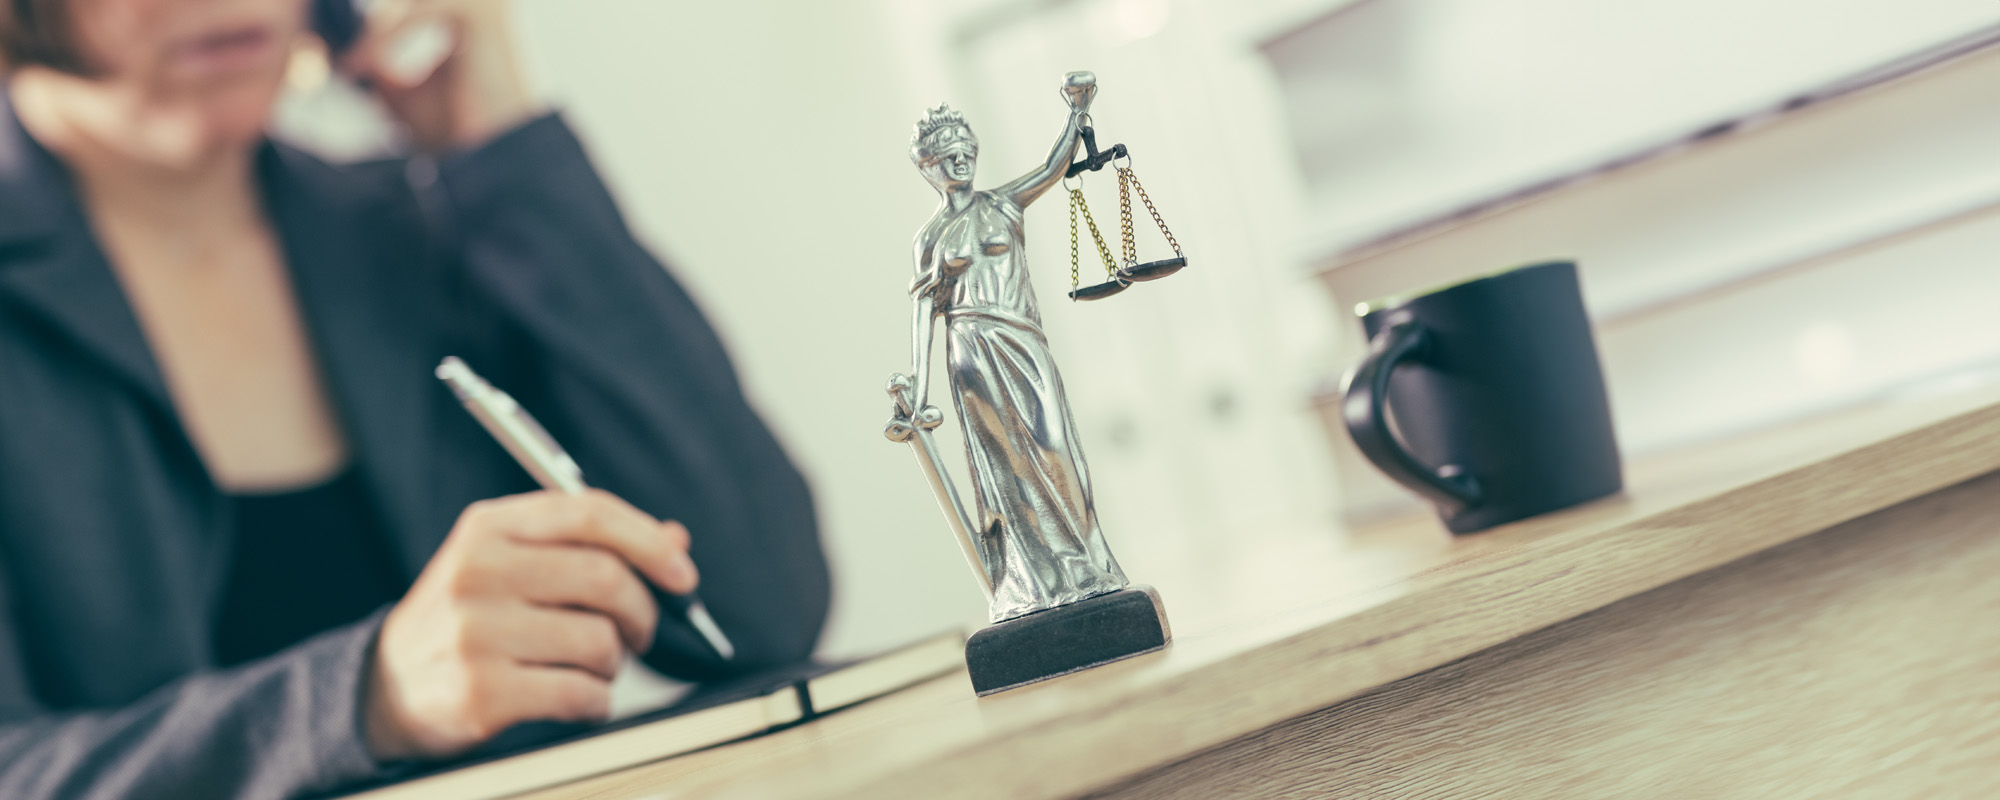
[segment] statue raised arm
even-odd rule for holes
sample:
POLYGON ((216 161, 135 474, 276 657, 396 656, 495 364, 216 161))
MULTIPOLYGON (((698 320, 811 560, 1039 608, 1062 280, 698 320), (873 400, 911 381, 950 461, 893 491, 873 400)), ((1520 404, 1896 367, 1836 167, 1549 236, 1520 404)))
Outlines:
POLYGON ((1065 127, 1044 163, 1031 172, 994 190, 994 192, 1024 208, 1059 182, 1074 159, 1080 140, 1080 131, 1096 93, 1095 76, 1089 72, 1072 72, 1067 75, 1061 90, 1071 110, 1065 127))

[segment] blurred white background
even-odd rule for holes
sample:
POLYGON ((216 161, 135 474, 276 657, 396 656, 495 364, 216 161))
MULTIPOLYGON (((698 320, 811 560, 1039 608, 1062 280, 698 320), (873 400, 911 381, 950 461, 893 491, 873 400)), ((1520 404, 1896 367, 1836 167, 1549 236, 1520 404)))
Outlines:
MULTIPOLYGON (((865 652, 983 618, 983 605, 909 452, 882 439, 887 374, 908 369, 910 239, 937 201, 906 158, 911 122, 940 100, 964 110, 982 139, 981 186, 1014 178, 1044 155, 1064 119, 1056 88, 1066 70, 1095 70, 1101 87, 1093 118, 1103 143, 1122 142, 1192 261, 1188 271, 1098 304, 1068 303, 1064 198, 1054 193, 1030 210, 1030 249, 1046 321, 1092 461, 1101 515, 1114 549, 1139 581, 1151 570, 1200 564, 1243 532, 1270 526, 1320 527, 1337 536, 1345 486, 1362 485, 1323 433, 1310 400, 1356 350, 1358 331, 1312 274, 1346 249, 1396 228, 1671 139, 2000 21, 1993 0, 1698 0, 1649 4, 1577 0, 921 0, 518 0, 525 48, 538 83, 580 130, 635 227, 711 311, 756 401, 813 481, 837 574, 835 615, 822 649, 831 657, 865 652)), ((1674 384, 1674 373, 1610 364, 1623 439, 1658 450, 1743 423, 1727 414, 1670 419, 1684 401, 1634 407, 1635 386, 1674 384)), ((298 99, 284 124, 337 150, 371 140, 362 119, 328 101, 298 99)), ((1821 371, 1857 346, 1835 318, 1811 343, 1774 351, 1821 371)), ((1116 225, 1114 182, 1103 172, 1086 184, 1102 226, 1116 225)), ((1995 330, 1954 360, 1950 367, 2000 353, 1995 330)), ((1142 261, 1165 247, 1141 226, 1142 261)), ((1812 406, 1809 396, 1757 419, 1812 406)), ((2000 105, 1990 92, 1965 103, 2000 105)), ((1259 575, 1216 576, 1250 585, 1259 575)))

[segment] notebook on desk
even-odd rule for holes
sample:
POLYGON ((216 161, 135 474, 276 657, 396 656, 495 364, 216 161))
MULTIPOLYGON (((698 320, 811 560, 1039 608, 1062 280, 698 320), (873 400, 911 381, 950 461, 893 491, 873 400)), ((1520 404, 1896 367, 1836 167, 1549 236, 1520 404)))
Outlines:
POLYGON ((883 654, 834 665, 810 665, 753 676, 702 689, 664 709, 592 727, 541 725, 523 735, 519 729, 502 735, 512 740, 529 739, 527 743, 502 745, 468 761, 459 761, 341 796, 346 800, 487 800, 549 787, 774 731, 947 674, 963 666, 963 635, 952 633, 933 637, 883 654))

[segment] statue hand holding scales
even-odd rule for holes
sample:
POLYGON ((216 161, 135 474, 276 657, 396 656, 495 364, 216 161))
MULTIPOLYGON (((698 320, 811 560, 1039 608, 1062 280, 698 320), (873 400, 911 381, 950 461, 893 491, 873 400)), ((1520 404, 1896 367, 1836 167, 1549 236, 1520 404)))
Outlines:
POLYGON ((913 379, 896 374, 888 386, 897 408, 885 434, 894 441, 910 441, 989 600, 993 625, 976 633, 967 644, 975 688, 987 694, 1165 647, 1169 633, 1156 592, 1129 586, 1100 529, 1081 443, 1064 397, 1062 381, 1044 335, 1026 260, 1023 209, 1062 180, 1075 155, 1096 85, 1091 72, 1069 73, 1061 90, 1071 109, 1065 128, 1046 161, 1026 175, 989 191, 972 188, 979 143, 961 114, 944 105, 930 111, 916 126, 910 157, 943 199, 937 211, 915 238, 913 379), (949 388, 963 430, 975 503, 964 506, 929 437, 944 415, 928 403, 931 352, 941 319, 949 388))

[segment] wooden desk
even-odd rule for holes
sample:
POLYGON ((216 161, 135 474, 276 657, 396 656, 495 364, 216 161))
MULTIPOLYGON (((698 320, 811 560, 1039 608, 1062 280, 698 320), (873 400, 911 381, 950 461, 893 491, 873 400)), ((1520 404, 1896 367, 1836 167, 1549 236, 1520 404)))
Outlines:
MULTIPOLYGON (((1163 591, 1178 639, 1167 651, 980 700, 961 673, 792 730, 529 795, 533 798, 992 797, 1480 796, 1595 797, 2000 796, 2000 474, 2000 397, 1992 393, 1886 404, 1634 466, 1625 496, 1457 540, 1421 517, 1361 530, 1275 530, 1244 534, 1172 571, 1167 557, 1127 569, 1163 591)), ((1119 540, 1120 555, 1145 548, 1119 540)))

